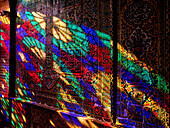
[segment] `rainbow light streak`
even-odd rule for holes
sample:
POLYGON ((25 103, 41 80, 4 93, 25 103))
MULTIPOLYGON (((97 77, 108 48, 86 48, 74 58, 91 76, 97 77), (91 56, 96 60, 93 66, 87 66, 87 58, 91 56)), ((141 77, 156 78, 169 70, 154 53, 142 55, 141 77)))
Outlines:
MULTIPOLYGON (((111 102, 110 99, 110 89, 112 78, 112 74, 111 67, 113 58, 112 53, 113 42, 110 36, 104 33, 94 30, 83 25, 79 26, 68 21, 57 17, 53 17, 54 26, 53 30, 53 43, 52 47, 53 55, 53 67, 54 71, 60 74, 60 82, 55 85, 59 89, 59 93, 57 95, 57 99, 56 106, 63 110, 74 111, 78 111, 87 116, 90 114, 100 116, 104 115, 106 120, 111 118, 110 111, 111 102), (80 78, 73 70, 66 61, 62 57, 63 55, 68 58, 72 58, 72 61, 81 64, 82 73, 91 76, 90 81, 88 77, 80 78), (80 101, 76 101, 78 96, 82 101, 86 103, 88 108, 93 108, 93 113, 89 112, 89 110, 83 107, 80 101), (104 64, 100 58, 104 57, 101 51, 107 54, 108 63, 104 64), (97 56, 93 54, 92 48, 97 50, 97 56), (73 92, 71 92, 64 89, 69 86, 73 92), (103 115, 100 115, 99 110, 103 112, 103 115)), ((19 66, 28 74, 39 87, 38 89, 43 89, 43 78, 42 73, 44 69, 43 62, 46 57, 45 26, 44 15, 39 12, 22 12, 17 13, 22 21, 22 25, 17 25, 17 58, 19 66)), ((129 53, 118 43, 118 60, 120 68, 125 75, 118 77, 118 89, 121 91, 123 95, 130 95, 133 103, 146 107, 154 106, 156 110, 161 109, 166 117, 169 117, 168 108, 164 106, 162 99, 150 96, 144 93, 144 100, 140 102, 135 101, 132 96, 132 92, 136 89, 143 91, 148 87, 152 92, 156 87, 158 92, 159 91, 163 90, 168 98, 169 91, 168 87, 169 85, 163 77, 157 74, 151 72, 146 64, 138 60, 136 56, 131 53, 129 53), (132 78, 140 82, 137 87, 132 81, 132 78), (127 73, 129 77, 125 77, 127 73), (140 72, 136 71, 140 70, 140 72)), ((24 79, 18 71, 16 81, 17 85, 16 92, 16 96, 23 101, 33 102, 37 100, 34 97, 34 92, 29 90, 30 88, 34 88, 34 84, 30 86, 28 83, 24 83, 24 79)), ((24 108, 23 104, 15 101, 13 105, 18 107, 13 108, 12 119, 13 128, 14 127, 18 126, 23 128, 26 121, 24 114, 24 108)), ((9 35, 5 32, 9 30, 9 19, 0 17, 1 37, 0 45, 5 49, 7 54, 9 54, 9 35)), ((8 67, 4 64, 4 75, 3 88, 8 89, 8 83, 9 75, 8 67)), ((8 114, 7 109, 8 105, 8 101, 1 97, 3 111, 1 111, 8 119, 8 114)), ((96 127, 92 122, 88 123, 73 118, 76 126, 88 125, 96 127)), ((163 120, 159 117, 159 113, 153 109, 150 113, 154 115, 159 120, 163 120)), ((61 116, 67 120, 67 114, 61 116)), ((117 124, 123 125, 119 121, 117 124)), ((50 120, 52 125, 55 124, 50 120)), ((68 125, 72 126, 68 121, 68 125)), ((164 122, 166 126, 168 122, 164 122)), ((8 94, 3 93, 4 96, 8 94)))

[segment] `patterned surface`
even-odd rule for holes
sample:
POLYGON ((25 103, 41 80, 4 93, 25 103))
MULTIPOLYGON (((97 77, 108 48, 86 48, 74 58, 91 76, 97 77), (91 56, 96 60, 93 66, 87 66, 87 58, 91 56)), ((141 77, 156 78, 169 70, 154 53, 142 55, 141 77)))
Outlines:
POLYGON ((9 87, 8 79, 9 73, 8 74, 9 70, 9 46, 10 48, 9 41, 10 37, 9 36, 9 25, 6 25, 10 23, 9 19, 9 15, 6 13, 5 12, 5 11, 9 11, 8 1, 2 4, 3 5, 3 9, 5 9, 1 12, 0 13, 0 96, 4 95, 2 96, 4 97, 8 97, 9 87))
POLYGON ((61 109, 68 110, 102 119, 102 115, 99 113, 103 113, 106 120, 110 120, 109 107, 110 109, 110 96, 109 87, 111 83, 110 79, 111 75, 111 49, 110 36, 88 27, 83 25, 79 26, 68 21, 64 19, 61 19, 55 16, 47 15, 48 10, 52 10, 48 5, 48 1, 47 3, 40 8, 40 9, 36 10, 30 5, 27 6, 31 12, 24 10, 24 4, 19 5, 19 12, 24 24, 20 24, 17 30, 18 36, 18 54, 19 52, 18 61, 18 82, 17 89, 19 93, 17 93, 17 97, 25 98, 30 100, 34 100, 38 102, 45 103, 49 105, 57 106, 61 109), (43 10, 41 8, 46 8, 47 14, 42 14, 43 10), (44 30, 48 30, 50 30, 46 34, 44 30), (50 17, 54 20, 48 21, 50 17), (32 55, 30 54, 31 50, 34 54, 32 55), (104 83, 99 86, 99 82, 104 83), (102 88, 102 93, 98 90, 102 88), (45 25, 51 23, 51 26, 45 25), (27 89, 25 90, 24 86, 26 86, 27 89), (34 34, 32 33, 30 34, 33 30, 34 34), (32 77, 34 81, 31 79, 32 77), (35 10, 36 12, 32 11, 35 10), (22 85, 21 87, 20 82, 22 85))
MULTIPOLYGON (((105 8, 110 8, 111 2, 106 0, 89 2, 88 0, 81 1, 77 0, 73 1, 54 1, 53 3, 46 1, 42 4, 42 1, 22 1, 18 6, 17 31, 17 63, 16 96, 18 100, 25 101, 32 103, 46 104, 62 110, 66 110, 86 116, 110 122, 111 114, 110 93, 110 89, 112 82, 112 62, 114 58, 112 55, 112 48, 113 44, 112 37, 112 12, 105 8)), ((167 40, 163 33, 167 31, 166 28, 165 16, 162 12, 164 3, 160 1, 141 1, 135 2, 131 0, 122 0, 120 6, 121 13, 120 16, 120 29, 121 33, 118 45, 118 75, 117 79, 118 83, 117 102, 117 118, 116 127, 151 127, 168 127, 169 119, 169 73, 167 72, 168 64, 168 53, 167 40), (161 7, 158 6, 160 3, 161 7)), ((24 109, 22 108, 16 109, 16 114, 13 118, 13 126, 25 125, 24 118, 17 120, 17 116, 24 114, 24 109)), ((2 40, 8 40, 9 23, 5 22, 1 18, 2 40)), ((41 125, 35 123, 42 121, 44 117, 38 119, 37 113, 38 109, 32 108, 34 116, 27 121, 33 121, 35 126, 41 125)), ((1 98, 2 103, 1 108, 4 115, 8 118, 7 111, 8 102, 1 98)), ((2 48, 9 52, 8 45, 1 40, 2 48)), ((6 71, 6 85, 8 82, 8 67, 3 67, 6 71)), ((21 103, 13 102, 14 106, 25 106, 21 103)), ((63 118, 69 121, 71 117, 68 118, 66 114, 63 114, 63 118)), ((25 112, 29 112, 28 108, 25 112)), ((82 127, 80 122, 79 126, 82 127)))
POLYGON ((169 117, 169 106, 169 100, 169 78, 167 77, 169 73, 165 66, 169 67, 168 61, 167 57, 169 56, 168 49, 166 45, 166 40, 164 35, 166 27, 163 25, 167 24, 164 10, 167 5, 167 3, 158 0, 153 1, 147 0, 141 0, 136 2, 132 0, 124 0, 119 3, 121 3, 120 8, 122 13, 120 14, 121 32, 121 46, 127 50, 127 53, 133 54, 133 62, 127 59, 120 57, 120 61, 124 61, 123 62, 124 67, 119 67, 119 71, 118 73, 121 79, 119 82, 120 86, 120 91, 118 94, 118 102, 117 107, 119 108, 118 115, 118 121, 126 126, 145 127, 168 127, 169 117))

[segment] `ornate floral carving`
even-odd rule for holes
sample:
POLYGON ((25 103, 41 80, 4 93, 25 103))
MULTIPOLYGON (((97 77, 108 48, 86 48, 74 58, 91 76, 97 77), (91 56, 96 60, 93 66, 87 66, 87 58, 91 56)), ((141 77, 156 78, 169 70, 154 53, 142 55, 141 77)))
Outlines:
POLYGON ((133 24, 138 25, 142 23, 143 22, 145 22, 151 17, 152 13, 152 8, 148 2, 141 1, 141 2, 134 3, 127 7, 126 11, 125 12, 125 17, 130 24, 133 24))
POLYGON ((128 50, 133 53, 139 58, 140 58, 148 51, 151 46, 152 40, 151 42, 151 37, 150 37, 139 27, 137 27, 132 33, 129 37, 129 38, 125 40, 125 45, 128 50))

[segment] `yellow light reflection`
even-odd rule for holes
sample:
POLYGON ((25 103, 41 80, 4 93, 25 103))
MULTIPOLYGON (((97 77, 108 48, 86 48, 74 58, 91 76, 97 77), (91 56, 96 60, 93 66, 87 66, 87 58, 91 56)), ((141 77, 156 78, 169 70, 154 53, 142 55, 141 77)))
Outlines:
POLYGON ((3 63, 6 63, 5 59, 3 59, 3 63))
POLYGON ((23 62, 27 62, 26 58, 24 54, 20 52, 18 52, 18 53, 20 57, 23 62))
POLYGON ((56 127, 52 120, 49 120, 51 125, 54 127, 56 127))
POLYGON ((110 106, 111 108, 110 93, 110 89, 111 79, 111 75, 106 75, 105 73, 101 72, 97 73, 99 74, 93 74, 92 77, 93 82, 92 83, 94 84, 92 84, 96 91, 97 96, 106 109, 104 109, 110 113, 111 109, 110 106))
POLYGON ((30 48, 33 53, 40 59, 41 59, 45 60, 46 56, 46 54, 43 50, 36 47, 32 48, 30 48))
POLYGON ((72 34, 68 28, 67 27, 66 23, 64 23, 61 19, 57 17, 53 17, 53 21, 55 24, 56 29, 52 28, 54 29, 52 29, 54 37, 57 39, 61 40, 65 42, 69 42, 67 40, 71 41, 72 39, 71 34, 72 36, 72 34))
POLYGON ((45 60, 46 56, 46 54, 41 48, 40 51, 41 55, 40 53, 42 59, 45 60))
POLYGON ((65 73, 60 70, 60 68, 56 62, 53 62, 53 66, 54 70, 55 71, 60 74, 60 79, 64 81, 67 85, 70 85, 70 83, 66 80, 65 75, 65 73))
MULTIPOLYGON (((54 27, 56 28, 52 28, 53 36, 57 39, 61 40, 65 42, 72 41, 72 37, 71 36, 72 34, 68 28, 67 30, 67 27, 66 23, 63 22, 60 18, 54 17, 53 16, 54 27)), ((45 30, 46 26, 45 20, 43 19, 47 16, 39 12, 32 12, 33 15, 36 22, 38 22, 41 28, 45 30)))
POLYGON ((2 84, 2 89, 6 88, 5 87, 3 83, 2 84))
POLYGON ((34 48, 31 48, 31 51, 40 59, 39 55, 37 54, 34 48))
POLYGON ((26 119, 24 115, 22 113, 22 116, 25 123, 26 121, 26 119))
POLYGON ((83 117, 77 117, 77 118, 82 125, 84 125, 84 126, 89 128, 90 126, 88 122, 86 121, 87 119, 83 117))
POLYGON ((9 8, 6 10, 10 12, 10 8, 9 8))
POLYGON ((13 113, 11 115, 14 122, 16 122, 17 121, 13 113))
POLYGON ((6 16, 0 16, 0 21, 5 24, 10 24, 10 21, 8 17, 6 16))
POLYGON ((60 79, 64 81, 67 85, 71 85, 69 83, 64 77, 60 76, 60 79))
POLYGON ((41 13, 37 12, 38 13, 32 12, 33 15, 36 22, 38 22, 41 28, 45 30, 46 26, 46 24, 43 17, 45 17, 45 15, 41 13))
POLYGON ((18 88, 18 91, 22 97, 24 95, 21 90, 22 89, 18 88))

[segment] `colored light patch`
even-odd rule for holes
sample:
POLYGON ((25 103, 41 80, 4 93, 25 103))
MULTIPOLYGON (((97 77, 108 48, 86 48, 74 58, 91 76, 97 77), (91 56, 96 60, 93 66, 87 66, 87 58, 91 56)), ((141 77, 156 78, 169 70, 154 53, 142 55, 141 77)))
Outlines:
POLYGON ((0 32, 4 32, 1 28, 0 31, 0 32))
POLYGON ((27 53, 23 53, 26 58, 27 61, 31 61, 31 60, 28 54, 27 53))
POLYGON ((77 47, 72 46, 71 43, 68 43, 68 45, 65 45, 66 51, 68 53, 72 55, 79 56, 81 56, 81 52, 76 52, 78 51, 82 51, 79 49, 77 49, 77 47))
POLYGON ((57 30, 62 31, 69 35, 73 35, 72 34, 68 28, 67 30, 67 26, 66 23, 61 20, 61 19, 57 17, 53 17, 53 21, 55 25, 60 29, 57 30))
POLYGON ((45 45, 42 43, 41 42, 41 47, 44 52, 46 51, 45 45))
POLYGON ((24 36, 24 39, 22 41, 26 46, 30 48, 31 44, 28 40, 27 42, 27 40, 24 36))
POLYGON ((25 57, 23 53, 19 52, 18 53, 18 54, 23 62, 27 62, 27 59, 25 57))
POLYGON ((82 127, 82 126, 78 119, 76 118, 78 117, 71 116, 72 119, 77 126, 82 127))
POLYGON ((52 45, 53 48, 59 53, 60 53, 60 51, 58 47, 55 46, 57 45, 52 45))
POLYGON ((95 31, 95 30, 92 29, 88 27, 81 25, 81 27, 84 31, 86 34, 90 35, 97 36, 97 35, 95 31))
POLYGON ((37 84, 41 87, 43 86, 41 84, 37 84))
POLYGON ((31 48, 31 51, 40 59, 39 55, 37 53, 34 48, 31 48))
POLYGON ((20 52, 22 51, 19 45, 17 43, 17 51, 20 52))
MULTIPOLYGON (((143 76, 145 73, 145 77, 144 77, 138 73, 134 74, 136 75, 141 78, 141 79, 146 81, 148 84, 152 85, 153 83, 153 81, 150 76, 151 76, 148 71, 147 71, 141 67, 139 65, 135 64, 135 62, 128 60, 124 57, 121 57, 121 61, 122 63, 120 64, 124 65, 122 66, 126 68, 124 69, 126 69, 133 74, 137 71, 135 70, 138 69, 143 70, 143 76), (122 62, 127 61, 128 65, 126 65, 122 62)), ((118 54, 120 54, 119 52, 118 54)))
POLYGON ((32 12, 32 13, 34 17, 35 21, 37 21, 42 29, 45 29, 46 24, 43 17, 45 17, 45 15, 41 13, 37 12, 36 14, 36 12, 32 12))
POLYGON ((67 25, 71 32, 72 30, 73 34, 75 32, 82 32, 83 34, 83 29, 82 31, 81 27, 77 26, 79 25, 73 24, 71 22, 64 19, 63 20, 66 24, 67 22, 67 25))
POLYGON ((111 48, 111 41, 110 40, 106 40, 100 39, 101 42, 109 48, 111 48))
POLYGON ((94 63, 97 63, 97 61, 94 57, 93 59, 93 56, 87 55, 86 55, 85 59, 86 58, 90 61, 94 63))
POLYGON ((52 51, 59 57, 61 57, 61 55, 53 49, 52 51))
POLYGON ((28 19, 26 15, 24 15, 26 14, 20 11, 19 14, 21 18, 22 19, 26 19, 24 20, 28 21, 28 19))
POLYGON ((9 36, 5 33, 3 32, 1 33, 3 40, 9 40, 9 36))
MULTIPOLYGON (((74 35, 73 37, 74 43, 72 44, 74 47, 78 47, 84 51, 87 52, 89 51, 89 46, 88 43, 89 45, 88 41, 84 40, 83 42, 79 42, 75 37, 74 35)), ((84 54, 83 54, 84 56, 86 55, 84 54)))
POLYGON ((29 65, 27 63, 23 63, 26 69, 26 70, 30 70, 29 65))
POLYGON ((25 13, 28 19, 30 20, 34 20, 34 16, 29 12, 27 12, 25 13))
MULTIPOLYGON (((151 97, 148 97, 143 104, 145 107, 155 106, 158 110, 160 108, 160 104, 156 103, 158 102, 156 98, 154 101, 151 97)), ((153 113, 154 116, 155 114, 155 117, 158 117, 157 113, 154 112, 154 109, 151 109, 153 113)), ((132 90, 132 89, 129 85, 129 87, 126 87, 128 88, 126 89, 131 88, 130 90, 132 90)), ((165 113, 167 113, 165 109, 164 108, 165 113)), ((154 98, 153 95, 152 97, 154 98)), ((149 112, 148 114, 150 115, 149 112)), ((146 117, 149 118, 151 117, 146 117)), ((145 112, 147 112, 146 110, 145 112)), ((119 79, 120 79, 120 78, 119 77, 119 79)), ((119 85, 119 87, 120 87, 120 86, 119 85)), ((123 93, 123 92, 122 91, 122 93, 123 93)))
POLYGON ((67 114, 63 113, 61 113, 64 119, 65 119, 70 122, 71 121, 67 114))
POLYGON ((67 51, 65 48, 63 41, 59 40, 58 41, 61 49, 64 49, 62 50, 67 51))
POLYGON ((54 127, 56 127, 52 120, 49 120, 51 125, 54 127))
MULTIPOLYGON (((32 24, 35 28, 37 31, 40 31, 41 29, 40 25, 36 25, 34 26, 34 24, 32 24)), ((32 22, 31 21, 31 23, 32 23, 32 22)))
MULTIPOLYGON (((75 38, 82 43, 83 43, 83 41, 87 40, 86 35, 84 33, 78 32, 72 30, 74 33, 75 34, 74 37, 75 38)), ((87 46, 88 46, 88 45, 87 44, 87 46)))
POLYGON ((10 51, 10 49, 9 40, 4 40, 5 44, 7 47, 8 51, 10 51))
POLYGON ((2 47, 4 48, 7 53, 8 54, 9 54, 9 50, 6 45, 4 41, 1 41, 2 47))
POLYGON ((40 49, 41 48, 40 43, 38 40, 30 37, 35 46, 36 46, 40 49))
MULTIPOLYGON (((97 36, 103 39, 108 40, 110 41, 111 39, 110 35, 107 34, 96 30, 97 36)), ((109 47, 109 46, 108 45, 108 47, 109 47)))
POLYGON ((0 36, 1 40, 4 40, 1 34, 0 36))
POLYGON ((34 27, 35 26, 39 25, 37 21, 31 21, 31 23, 34 27))
MULTIPOLYGON (((127 70, 129 67, 129 72, 131 72, 135 71, 135 69, 131 69, 128 65, 131 60, 132 62, 133 60, 135 64, 136 63, 135 60, 136 60, 135 56, 134 56, 130 53, 123 53, 123 52, 122 48, 121 50, 119 48, 120 53, 119 54, 120 59, 119 57, 120 62, 122 58, 123 59, 122 63, 124 64, 122 64, 127 70), (122 56, 126 58, 126 60, 123 58, 122 57, 122 56), (130 61, 127 61, 127 59, 130 60, 130 61)), ((107 35, 102 34, 97 31, 95 31, 97 34, 98 35, 95 37, 99 37, 101 42, 106 46, 110 48, 110 41, 107 40, 108 39, 110 40, 108 36, 107 38, 107 35)), ((108 83, 110 82, 105 82, 107 81, 105 79, 103 83, 103 78, 102 79, 101 81, 99 78, 98 82, 97 81, 94 85, 95 87, 97 83, 99 84, 97 86, 102 86, 102 90, 103 88, 104 90, 106 83, 108 83), (101 85, 99 85, 100 83, 101 85), (102 81, 102 84, 101 83, 102 81)), ((75 50, 75 49, 72 44, 68 42, 66 43, 64 42, 63 48, 65 48, 67 52, 68 49, 75 50), (68 45, 65 44, 69 43, 68 44, 68 45), (72 47, 74 48, 71 48, 72 47)), ((78 31, 76 34, 77 29, 81 29, 82 32, 83 30, 79 27, 79 28, 75 25, 76 26, 71 27, 70 31, 77 36, 80 37, 80 35, 78 35, 78 31), (73 31, 71 30, 72 28, 73 30, 73 31)), ((57 65, 58 67, 56 68, 60 68, 59 64, 60 65, 61 65, 61 68, 67 68, 67 66, 62 66, 63 65, 62 61, 58 62, 58 58, 56 56, 55 54, 54 59, 59 65, 57 65)), ((83 62, 87 61, 86 65, 90 65, 90 62, 94 61, 92 58, 91 61, 89 56, 85 56, 85 54, 83 54, 85 58, 84 57, 85 61, 83 62)), ((75 46, 78 47, 83 46, 80 44, 83 38, 76 38, 78 39, 74 39, 77 41, 75 46), (78 46, 78 41, 80 41, 79 44, 78 46)), ((163 84, 165 84, 166 87, 166 83, 163 78, 160 77, 162 76, 157 76, 160 81, 159 83, 158 81, 158 85, 163 84)), ((86 32, 91 35, 95 35, 95 33, 91 29, 86 32)), ((94 66, 92 63, 91 66, 96 70, 98 69, 96 68, 103 68, 96 65, 94 66)), ((75 82, 76 83, 71 83, 69 80, 68 83, 69 83, 73 86, 74 85, 75 87, 79 84, 75 82)), ((136 74, 135 72, 133 75, 127 74, 131 77, 134 78, 134 74, 135 76, 136 74)), ((67 22, 67 26, 69 24, 71 24, 71 22, 67 22)), ((70 76, 70 79, 73 79, 73 76, 70 76)), ((97 41, 96 42, 100 40, 98 39, 96 38, 95 40, 97 39, 97 41)), ((66 70, 70 73, 69 69, 66 70)), ((130 63, 130 66, 132 66, 132 63, 130 63)), ((146 72, 149 72, 150 71, 147 69, 144 69, 149 71, 146 72)), ((140 64, 139 66, 143 68, 140 64)), ((138 69, 139 69, 139 67, 135 67, 138 69)), ((157 87, 160 89, 161 89, 161 87, 157 87)), ((63 74, 65 73, 61 71, 63 74)), ((37 51, 36 49, 33 50, 37 51)), ((76 55, 75 52, 74 55, 76 55)), ((79 60, 81 60, 80 57, 79 60)), ((140 75, 138 74, 137 74, 138 76, 140 75)), ((164 88, 165 90, 167 89, 165 88, 164 88)), ((56 38, 55 39, 57 42, 56 38)), ((99 76, 101 75, 100 73, 99 76)), ((101 70, 103 69, 99 69, 101 70)), ((104 76, 103 74, 102 78, 103 76, 104 76)), ((125 79, 124 77, 123 79, 125 79)), ((67 77, 68 79, 68 76, 67 77)), ((109 88, 109 85, 108 86, 109 88)))
POLYGON ((18 61, 22 61, 20 55, 17 54, 17 59, 18 61))
MULTIPOLYGON (((81 88, 78 88, 79 85, 79 82, 77 80, 74 75, 72 75, 71 71, 69 69, 65 70, 71 74, 68 76, 65 77, 73 81, 74 81, 75 84, 72 84, 72 86, 77 89, 77 91, 75 90, 76 94, 78 94, 83 99, 85 98, 80 93, 81 92, 81 88), (77 92, 78 91, 78 92, 77 92)), ((56 59, 60 68, 65 67, 65 64, 61 60, 59 60, 59 58, 53 54, 53 55, 56 59), (62 65, 60 66, 61 63, 62 62, 62 65), (60 64, 59 64, 60 63, 60 64)), ((68 83, 66 79, 64 79, 64 77, 61 76, 61 78, 63 81, 66 82, 66 84, 69 84, 69 82, 68 83)), ((66 72, 61 70, 61 72, 66 72)), ((57 71, 58 72, 58 71, 57 71)))
MULTIPOLYGON (((41 29, 40 32, 43 36, 44 37, 46 37, 46 33, 45 30, 41 29)), ((42 40, 42 42, 43 42, 43 41, 42 40)), ((45 42, 45 41, 44 40, 44 42, 45 42)))
POLYGON ((71 40, 71 38, 68 34, 67 36, 67 33, 65 33, 61 30, 57 30, 53 28, 52 29, 54 37, 58 40, 61 40, 67 43, 68 42, 67 39, 70 40, 71 40))
POLYGON ((0 16, 0 21, 5 24, 10 24, 10 21, 8 17, 4 16, 0 16))
POLYGON ((52 40, 53 44, 58 47, 59 45, 56 38, 53 37, 52 40))

